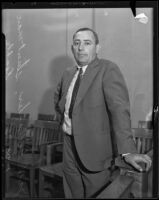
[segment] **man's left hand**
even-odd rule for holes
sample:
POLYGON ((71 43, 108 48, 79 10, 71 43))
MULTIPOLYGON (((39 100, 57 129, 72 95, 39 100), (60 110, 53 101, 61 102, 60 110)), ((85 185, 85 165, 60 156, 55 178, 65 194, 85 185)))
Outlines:
POLYGON ((146 165, 146 171, 148 171, 150 169, 152 161, 150 157, 146 154, 130 154, 132 153, 125 155, 124 158, 126 162, 130 164, 134 167, 141 172, 143 171, 142 167, 137 163, 144 162, 146 165))

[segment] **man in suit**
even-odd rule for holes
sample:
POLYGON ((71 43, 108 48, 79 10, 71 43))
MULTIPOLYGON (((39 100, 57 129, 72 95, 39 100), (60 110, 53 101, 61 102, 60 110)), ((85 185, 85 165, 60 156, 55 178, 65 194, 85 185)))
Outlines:
POLYGON ((66 198, 85 198, 92 197, 105 185, 109 183, 111 171, 110 171, 113 158, 114 146, 114 141, 116 141, 118 155, 124 156, 126 162, 132 165, 139 170, 142 170, 138 162, 145 162, 148 170, 151 165, 151 159, 146 155, 142 155, 138 154, 132 137, 130 120, 129 99, 127 88, 123 77, 117 65, 108 60, 100 59, 96 56, 100 48, 98 36, 91 28, 81 28, 74 33, 73 38, 72 51, 77 64, 77 66, 66 70, 63 75, 57 87, 54 100, 57 117, 61 122, 64 133, 64 141, 63 158, 64 174, 63 179, 65 195, 66 198), (80 84, 78 84, 78 91, 76 97, 74 97, 74 90, 76 82, 80 76, 80 84), (72 99, 74 99, 74 105, 72 105, 72 99))

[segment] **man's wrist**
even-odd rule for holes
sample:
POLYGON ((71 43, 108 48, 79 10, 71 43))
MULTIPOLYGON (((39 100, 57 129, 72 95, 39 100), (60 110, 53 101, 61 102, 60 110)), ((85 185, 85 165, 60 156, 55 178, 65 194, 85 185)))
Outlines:
POLYGON ((124 153, 126 154, 121 154, 122 159, 123 158, 127 155, 131 153, 124 153))

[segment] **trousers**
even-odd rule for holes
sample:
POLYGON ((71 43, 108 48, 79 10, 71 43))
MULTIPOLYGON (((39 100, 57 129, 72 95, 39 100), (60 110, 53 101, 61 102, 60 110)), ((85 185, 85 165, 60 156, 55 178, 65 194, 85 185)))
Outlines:
POLYGON ((64 137, 63 161, 63 184, 64 188, 65 198, 93 198, 105 187, 110 183, 110 171, 107 169, 101 171, 93 172, 95 171, 91 171, 87 170, 81 161, 76 149, 74 139, 74 137, 67 134, 65 134, 64 137))

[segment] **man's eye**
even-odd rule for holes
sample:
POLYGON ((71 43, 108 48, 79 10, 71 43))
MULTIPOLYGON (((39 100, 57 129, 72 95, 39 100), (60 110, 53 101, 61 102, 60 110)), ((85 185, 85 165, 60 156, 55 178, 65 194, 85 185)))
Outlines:
POLYGON ((91 43, 89 42, 85 42, 85 45, 91 45, 91 43))
POLYGON ((79 42, 74 42, 74 46, 78 46, 79 44, 79 42))
MULTIPOLYGON (((77 41, 77 42, 72 43, 74 44, 72 45, 77 46, 81 45, 81 43, 77 41)), ((85 46, 91 45, 91 42, 87 41, 89 42, 84 42, 83 46, 84 45, 85 46)))

